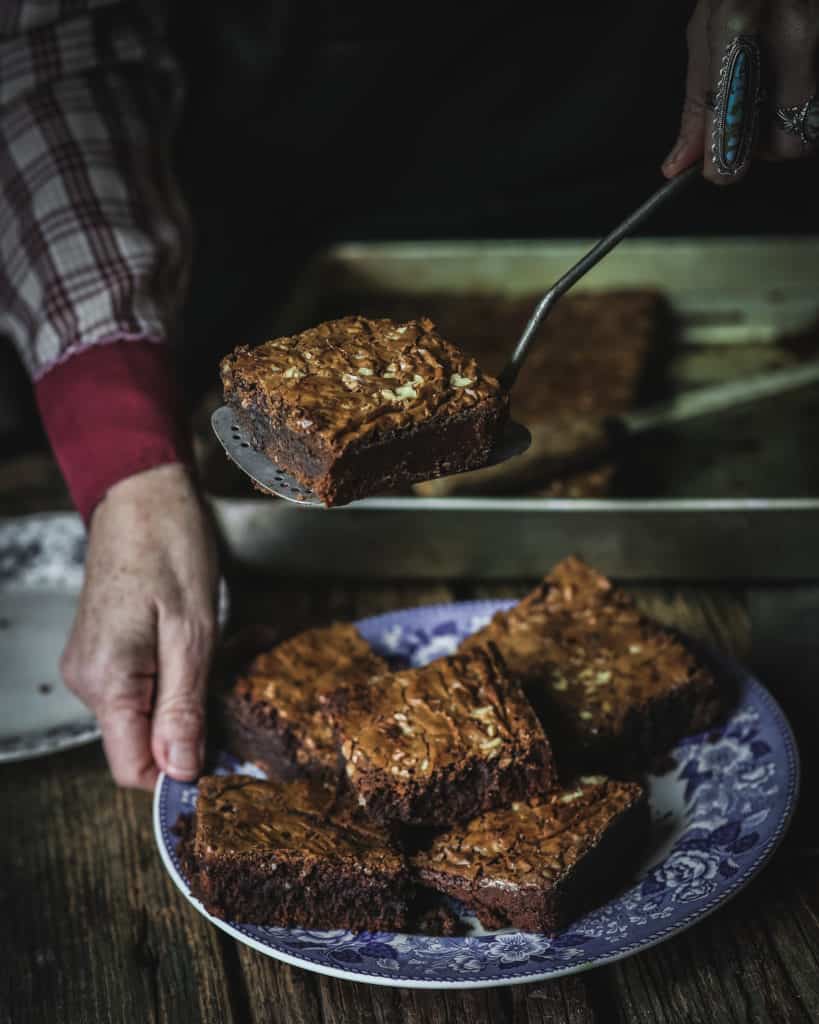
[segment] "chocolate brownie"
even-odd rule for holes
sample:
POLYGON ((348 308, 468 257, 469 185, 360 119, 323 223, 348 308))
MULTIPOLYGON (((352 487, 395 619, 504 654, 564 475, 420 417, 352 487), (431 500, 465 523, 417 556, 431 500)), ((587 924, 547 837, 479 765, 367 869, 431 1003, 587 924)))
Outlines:
POLYGON ((419 880, 426 886, 455 898, 474 911, 485 928, 515 927, 532 932, 555 932, 593 904, 607 897, 620 882, 647 834, 649 818, 646 798, 640 784, 611 781, 602 776, 585 776, 566 789, 541 800, 524 801, 480 815, 465 825, 457 826, 436 837, 429 848, 411 859, 419 880))
POLYGON ((710 726, 720 710, 719 690, 713 677, 676 634, 641 613, 629 596, 579 559, 571 557, 558 564, 538 586, 510 610, 496 614, 489 625, 464 641, 460 649, 466 653, 488 642, 496 645, 544 721, 549 738, 557 745, 561 761, 581 769, 621 770, 645 765, 651 758, 664 752, 684 735, 710 726))
POLYGON ((222 696, 220 712, 222 740, 232 754, 257 764, 276 777, 287 778, 302 774, 339 774, 339 757, 333 731, 320 702, 321 696, 342 684, 359 682, 389 670, 386 661, 377 655, 352 624, 336 623, 326 627, 309 629, 258 655, 222 696))
POLYGON ((260 925, 318 929, 401 930, 406 926, 412 887, 404 857, 393 844, 389 835, 366 820, 355 806, 318 781, 271 782, 240 775, 202 777, 194 817, 187 841, 183 839, 180 860, 192 892, 210 913, 221 918, 260 925))
POLYGON ((413 320, 403 323, 352 316, 322 324, 297 335, 269 341, 254 349, 239 347, 221 362, 225 398, 257 447, 328 505, 337 505, 413 482, 476 468, 486 463, 508 417, 508 400, 496 379, 483 373, 477 363, 439 335, 430 319, 413 320))
POLYGON ((604 497, 610 492, 616 466, 612 461, 585 470, 554 477, 548 483, 541 485, 532 484, 532 489, 526 492, 532 496, 554 498, 587 498, 604 497))
POLYGON ((336 695, 333 713, 349 782, 368 813, 378 821, 397 821, 413 825, 445 826, 495 806, 550 789, 554 781, 551 750, 544 732, 517 682, 510 679, 498 653, 491 647, 468 654, 438 659, 424 667, 407 669, 380 677, 336 695))

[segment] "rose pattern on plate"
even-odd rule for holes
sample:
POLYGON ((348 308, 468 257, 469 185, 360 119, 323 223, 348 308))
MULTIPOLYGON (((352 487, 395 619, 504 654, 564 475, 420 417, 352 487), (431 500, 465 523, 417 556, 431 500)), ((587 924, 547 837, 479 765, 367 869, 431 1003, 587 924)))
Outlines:
MULTIPOLYGON (((708 653, 717 670, 735 681, 738 696, 729 718, 721 728, 683 740, 672 753, 676 767, 667 775, 647 779, 656 838, 644 863, 636 867, 633 882, 605 904, 589 912, 553 937, 529 934, 510 929, 486 934, 479 926, 463 937, 436 937, 412 934, 329 932, 231 925, 227 929, 275 955, 279 952, 308 967, 344 972, 347 976, 440 984, 500 983, 505 980, 542 978, 617 958, 645 947, 689 925, 738 890, 761 866, 785 830, 795 799, 798 776, 797 759, 789 726, 767 691, 729 659, 708 653)), ((417 665, 454 650, 460 641, 513 601, 488 601, 413 609, 365 619, 357 624, 364 637, 389 659, 417 665)), ((197 789, 165 780, 157 798, 157 816, 165 851, 174 866, 177 884, 186 892, 175 857, 176 837, 169 831, 181 809, 190 809, 197 789)), ((248 770, 223 753, 214 767, 216 771, 248 770)))

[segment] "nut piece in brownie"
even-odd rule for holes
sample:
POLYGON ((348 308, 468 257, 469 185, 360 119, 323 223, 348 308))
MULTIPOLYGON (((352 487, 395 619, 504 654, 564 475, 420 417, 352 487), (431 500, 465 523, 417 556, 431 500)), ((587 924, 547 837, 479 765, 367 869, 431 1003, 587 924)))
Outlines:
POLYGON ((510 679, 497 652, 491 647, 465 655, 442 658, 420 668, 412 668, 385 675, 339 693, 331 706, 349 782, 369 815, 380 822, 397 821, 412 825, 445 826, 495 806, 548 790, 555 783, 551 749, 541 726, 518 683, 510 679))
POLYGON ((489 625, 464 641, 460 649, 467 652, 489 641, 499 648, 512 674, 521 681, 530 700, 541 715, 563 766, 563 757, 575 769, 613 770, 640 766, 664 752, 682 736, 708 727, 720 711, 719 691, 712 675, 674 633, 639 612, 631 598, 586 564, 573 557, 560 562, 538 586, 510 610, 496 614, 489 625))
POLYGON ((354 803, 336 797, 335 789, 314 780, 299 780, 287 783, 271 782, 239 775, 200 778, 194 821, 183 843, 180 860, 192 892, 211 914, 224 919, 269 926, 363 930, 400 930, 406 925, 411 886, 404 856, 394 847, 387 832, 367 822, 354 803))
POLYGON ((605 899, 624 878, 622 873, 647 835, 649 820, 647 802, 640 784, 611 781, 602 776, 583 776, 568 788, 540 800, 514 802, 508 807, 486 813, 435 838, 429 848, 411 859, 418 878, 424 885, 455 898, 473 910, 486 928, 516 927, 531 932, 555 932, 596 902, 605 899))
POLYGON ((243 674, 236 679, 221 699, 220 725, 224 743, 232 754, 259 765, 272 775, 286 779, 301 774, 339 774, 339 755, 332 728, 321 706, 322 696, 340 685, 366 681, 371 676, 389 671, 386 661, 377 655, 352 624, 336 623, 329 626, 306 630, 258 655, 243 674))
POLYGON ((225 398, 257 448, 330 505, 343 504, 376 492, 485 465, 508 416, 508 400, 496 379, 482 372, 477 363, 439 335, 430 319, 413 320, 402 324, 353 316, 321 324, 298 335, 271 340, 256 348, 239 347, 220 363, 225 398))

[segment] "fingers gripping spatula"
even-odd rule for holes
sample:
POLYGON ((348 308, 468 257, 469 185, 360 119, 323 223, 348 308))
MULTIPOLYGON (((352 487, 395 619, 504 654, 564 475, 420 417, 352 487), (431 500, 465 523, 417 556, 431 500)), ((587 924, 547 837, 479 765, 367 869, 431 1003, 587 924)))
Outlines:
MULTIPOLYGON (((623 239, 633 232, 659 208, 700 174, 701 168, 698 164, 667 182, 611 232, 602 239, 550 288, 536 306, 500 377, 500 384, 507 392, 511 390, 526 359, 539 327, 557 301, 623 239)), ((241 428, 229 406, 222 406, 212 414, 212 426, 228 457, 261 489, 286 500, 309 506, 326 507, 321 499, 266 456, 253 448, 251 440, 241 428)), ((527 428, 511 420, 484 466, 494 466, 527 451, 531 443, 531 434, 527 428)))

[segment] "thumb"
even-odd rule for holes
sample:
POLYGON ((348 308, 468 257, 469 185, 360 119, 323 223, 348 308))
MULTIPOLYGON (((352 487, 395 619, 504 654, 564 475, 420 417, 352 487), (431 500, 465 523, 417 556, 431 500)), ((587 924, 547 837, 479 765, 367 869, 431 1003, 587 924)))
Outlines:
POLYGON ((154 758, 159 768, 182 782, 195 778, 202 769, 204 760, 205 722, 205 694, 214 636, 214 624, 209 618, 164 617, 160 614, 158 643, 159 661, 157 693, 152 724, 151 745, 154 758))
POLYGON ((701 158, 705 150, 706 133, 710 128, 710 113, 705 105, 709 80, 710 58, 707 31, 708 27, 706 3, 700 1, 689 23, 687 31, 688 49, 688 59, 685 96, 677 140, 662 165, 663 175, 672 178, 701 158))

